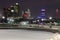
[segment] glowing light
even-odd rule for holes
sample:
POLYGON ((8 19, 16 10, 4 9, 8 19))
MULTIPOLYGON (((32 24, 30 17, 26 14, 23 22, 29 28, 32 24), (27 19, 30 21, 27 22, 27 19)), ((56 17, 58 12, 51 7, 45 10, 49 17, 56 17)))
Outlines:
POLYGON ((11 12, 14 12, 14 10, 11 10, 11 12))
POLYGON ((6 17, 3 16, 2 18, 4 19, 6 17))
POLYGON ((8 23, 10 24, 14 23, 14 19, 11 17, 12 18, 7 18, 8 23))
POLYGON ((40 19, 43 21, 44 21, 44 19, 40 19))
POLYGON ((53 17, 49 17, 50 21, 52 18, 53 17))
POLYGON ((45 13, 46 15, 45 9, 41 9, 41 12, 40 17, 43 19, 47 18, 46 17, 45 13))
POLYGON ((13 5, 9 6, 12 7, 13 7, 13 5))
POLYGON ((40 18, 42 17, 38 17, 36 18, 40 18))
POLYGON ((41 20, 36 20, 39 22, 41 20))
POLYGON ((33 21, 34 24, 36 21, 33 21))
POLYGON ((10 21, 14 22, 13 16, 12 18, 11 16, 10 21))
POLYGON ((18 3, 15 4, 18 5, 18 3))
POLYGON ((41 11, 45 11, 45 9, 41 9, 41 11))
POLYGON ((30 22, 20 22, 21 25, 26 25, 30 22))

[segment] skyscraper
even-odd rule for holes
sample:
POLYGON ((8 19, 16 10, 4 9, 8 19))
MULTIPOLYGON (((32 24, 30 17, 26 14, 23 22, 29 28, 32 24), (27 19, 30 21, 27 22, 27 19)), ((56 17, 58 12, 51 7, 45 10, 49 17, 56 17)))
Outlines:
POLYGON ((41 19, 45 19, 46 17, 45 13, 46 15, 46 13, 45 9, 41 9, 40 19, 41 17, 41 19))
POLYGON ((16 3, 14 6, 14 10, 17 17, 19 13, 19 3, 16 3))
POLYGON ((57 7, 56 12, 56 21, 58 18, 58 13, 59 11, 57 7))
POLYGON ((15 16, 15 12, 13 4, 10 8, 11 10, 10 9, 11 13, 10 12, 12 18, 13 17, 15 16))
POLYGON ((30 9, 27 9, 27 11, 29 15, 30 18, 31 16, 31 14, 30 9))

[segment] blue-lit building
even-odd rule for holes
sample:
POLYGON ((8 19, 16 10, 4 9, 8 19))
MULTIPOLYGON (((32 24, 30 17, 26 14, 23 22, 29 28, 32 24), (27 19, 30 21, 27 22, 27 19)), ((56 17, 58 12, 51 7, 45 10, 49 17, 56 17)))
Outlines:
POLYGON ((41 12, 39 16, 38 15, 39 20, 40 18, 42 22, 38 22, 41 24, 45 24, 45 22, 43 22, 46 18, 46 10, 45 9, 41 9, 41 12))
POLYGON ((46 17, 46 13, 45 9, 41 9, 41 12, 39 17, 42 19, 45 19, 46 17))
POLYGON ((45 9, 41 9, 40 15, 36 18, 45 19, 46 19, 46 10, 45 9))

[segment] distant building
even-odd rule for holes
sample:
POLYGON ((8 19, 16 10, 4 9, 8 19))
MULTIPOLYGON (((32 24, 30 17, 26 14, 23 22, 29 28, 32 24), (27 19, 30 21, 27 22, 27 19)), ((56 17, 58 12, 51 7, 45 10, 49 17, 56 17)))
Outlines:
POLYGON ((22 12, 23 18, 28 19, 32 16, 31 15, 30 12, 31 14, 30 9, 28 9, 24 12, 23 10, 22 12))
POLYGON ((12 18, 13 17, 16 15, 15 12, 13 4, 10 8, 11 10, 10 9, 11 13, 10 12, 12 18))
POLYGON ((59 14, 58 16, 59 11, 57 7, 56 12, 56 19, 57 21, 59 14))
POLYGON ((42 19, 45 19, 46 17, 46 13, 45 9, 41 9, 41 13, 39 17, 42 19))
POLYGON ((28 13, 24 13, 23 16, 24 19, 29 19, 29 14, 28 13))
POLYGON ((24 12, 25 11, 22 11, 22 15, 20 16, 23 16, 24 12))
POLYGON ((27 9, 27 11, 29 15, 30 18, 31 16, 31 14, 30 9, 27 9))
POLYGON ((19 10, 20 12, 19 7, 19 3, 16 3, 14 6, 14 10, 17 17, 19 14, 19 10))

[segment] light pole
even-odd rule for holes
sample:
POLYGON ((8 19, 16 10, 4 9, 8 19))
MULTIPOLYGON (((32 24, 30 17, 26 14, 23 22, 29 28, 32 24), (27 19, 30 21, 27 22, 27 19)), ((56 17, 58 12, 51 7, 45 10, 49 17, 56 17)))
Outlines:
POLYGON ((52 21, 51 23, 52 17, 49 17, 50 22, 49 26, 50 24, 50 28, 52 28, 52 21))

